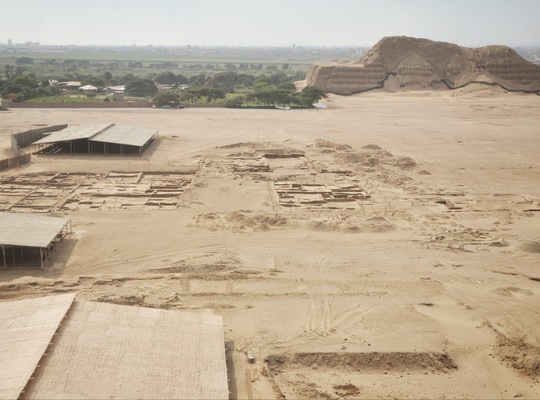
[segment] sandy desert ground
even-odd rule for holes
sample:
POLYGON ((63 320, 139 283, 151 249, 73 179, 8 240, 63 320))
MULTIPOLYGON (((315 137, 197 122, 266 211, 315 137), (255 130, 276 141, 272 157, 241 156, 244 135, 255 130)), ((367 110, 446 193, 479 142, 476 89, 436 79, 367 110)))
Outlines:
POLYGON ((19 268, 0 271, 0 297, 1 301, 75 291, 81 299, 154 307, 213 312, 224 316, 227 347, 232 362, 231 379, 232 398, 540 398, 540 97, 475 88, 452 92, 372 93, 348 97, 330 96, 329 109, 296 111, 209 109, 160 110, 14 110, 0 113, 0 149, 8 157, 11 133, 51 124, 93 124, 109 122, 160 129, 160 140, 145 157, 38 156, 30 165, 0 173, 0 179, 47 179, 57 173, 80 173, 76 179, 92 179, 112 171, 110 185, 128 185, 141 172, 158 172, 168 179, 179 171, 189 184, 176 206, 149 202, 136 204, 119 194, 93 199, 92 194, 66 208, 62 192, 52 200, 51 215, 70 215, 75 232, 54 252, 47 270, 19 268), (248 365, 244 352, 252 351, 257 362, 248 365))

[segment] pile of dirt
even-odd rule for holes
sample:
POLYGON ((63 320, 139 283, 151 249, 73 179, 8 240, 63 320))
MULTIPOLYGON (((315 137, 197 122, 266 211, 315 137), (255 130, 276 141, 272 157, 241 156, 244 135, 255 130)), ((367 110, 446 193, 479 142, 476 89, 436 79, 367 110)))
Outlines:
POLYGON ((473 83, 482 85, 497 86, 509 91, 536 92, 540 91, 540 68, 524 59, 511 48, 504 46, 489 46, 478 48, 465 48, 454 44, 401 36, 383 38, 357 62, 336 62, 324 65, 312 65, 306 76, 307 84, 320 87, 335 94, 346 95, 377 89, 383 89, 389 92, 408 90, 444 90, 461 88, 473 83))
POLYGON ((228 230, 234 232, 257 231, 265 231, 283 227, 288 225, 288 220, 284 216, 277 214, 261 212, 256 212, 249 210, 242 210, 238 211, 217 213, 205 213, 197 215, 193 219, 195 226, 202 227, 211 230, 228 230))
POLYGON ((536 240, 532 240, 530 241, 525 241, 521 243, 518 247, 523 251, 531 253, 540 253, 540 241, 536 240))
POLYGON ((119 305, 142 306, 146 306, 145 299, 147 296, 143 294, 131 295, 120 295, 120 296, 112 294, 108 294, 106 295, 102 295, 98 297, 95 301, 115 304, 119 305))
POLYGON ((389 222, 383 217, 375 219, 364 219, 358 216, 346 216, 348 217, 334 218, 327 218, 311 219, 305 224, 305 228, 310 230, 324 232, 358 233, 383 233, 396 230, 396 226, 389 222))
POLYGON ((390 371, 413 371, 428 370, 432 372, 445 372, 458 368, 452 360, 447 354, 426 352, 378 352, 356 353, 337 353, 329 352, 327 353, 296 353, 291 355, 281 354, 268 356, 265 360, 270 370, 274 373, 279 373, 286 369, 302 367, 309 367, 315 369, 327 368, 335 370, 358 371, 367 372, 390 371))
POLYGON ((397 157, 388 151, 374 144, 369 144, 357 149, 339 149, 334 151, 334 157, 337 163, 349 166, 353 166, 373 168, 382 165, 393 167, 402 170, 409 170, 414 169, 417 165, 416 161, 409 157, 397 157))
POLYGON ((497 335, 497 343, 495 352, 501 360, 517 370, 522 374, 536 379, 540 379, 540 347, 531 345, 520 338, 518 339, 511 339, 504 335, 496 331, 497 335))
POLYGON ((243 151, 231 154, 229 156, 248 156, 252 157, 257 156, 264 156, 270 158, 290 158, 303 156, 304 152, 290 147, 281 145, 271 142, 241 142, 218 147, 218 149, 237 149, 243 151))
POLYGON ((360 389, 356 386, 350 383, 346 384, 334 385, 333 388, 336 394, 340 397, 345 397, 356 396, 360 394, 360 389))
POLYGON ((508 93, 508 91, 499 86, 482 83, 472 83, 468 85, 457 89, 452 92, 452 97, 460 97, 462 96, 480 98, 495 97, 500 96, 503 94, 508 93))
POLYGON ((323 152, 334 151, 345 151, 352 150, 352 147, 348 145, 334 143, 332 142, 320 139, 317 139, 313 147, 323 152))
POLYGON ((243 266, 238 254, 231 252, 207 252, 198 256, 197 256, 179 260, 164 267, 150 269, 149 271, 155 273, 163 273, 206 274, 213 274, 233 271, 243 266))

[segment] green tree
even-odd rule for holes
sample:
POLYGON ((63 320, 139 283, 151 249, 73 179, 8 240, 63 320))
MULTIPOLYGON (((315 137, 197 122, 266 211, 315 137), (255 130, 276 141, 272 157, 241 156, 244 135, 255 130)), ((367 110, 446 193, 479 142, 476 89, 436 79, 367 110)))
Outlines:
POLYGON ((286 82, 290 81, 290 80, 287 75, 283 72, 278 72, 276 73, 275 73, 269 77, 269 84, 277 87, 278 86, 286 82))
POLYGON ((125 93, 130 96, 142 97, 153 96, 158 92, 158 89, 152 80, 146 79, 138 79, 125 85, 125 93))
POLYGON ((327 97, 327 92, 320 88, 315 86, 305 86, 301 91, 298 97, 302 105, 309 107, 312 107, 314 103, 315 103, 322 99, 327 97))
POLYGON ((126 85, 137 80, 138 78, 134 75, 135 74, 129 73, 123 76, 124 77, 119 78, 119 82, 122 84, 126 85))
POLYGON ((269 106, 272 105, 276 105, 291 104, 291 96, 289 91, 281 89, 267 87, 258 90, 247 95, 247 99, 251 101, 255 101, 257 104, 269 106))
POLYGON ((199 102, 203 97, 207 97, 209 93, 210 89, 210 88, 202 86, 194 86, 196 87, 191 87, 187 89, 182 92, 182 100, 185 101, 195 103, 199 102))
POLYGON ((21 66, 22 65, 17 65, 15 68, 14 75, 12 76, 18 76, 23 75, 25 71, 25 67, 21 66))
POLYGON ((294 92, 296 89, 296 87, 294 83, 290 82, 286 82, 278 85, 277 88, 280 89, 289 90, 287 91, 294 92))
POLYGON ((219 74, 214 77, 208 80, 206 83, 207 86, 216 89, 220 89, 226 92, 230 93, 234 93, 235 88, 238 83, 238 79, 239 75, 236 72, 231 71, 219 74))
POLYGON ((34 64, 34 62, 32 58, 28 57, 21 57, 16 59, 16 64, 20 65, 21 64, 34 64))
POLYGON ((257 90, 268 87, 270 83, 270 79, 267 75, 263 74, 262 74, 258 76, 257 77, 254 82, 253 87, 257 90))
POLYGON ((177 74, 176 77, 176 83, 180 85, 187 85, 189 83, 188 78, 181 74, 177 74))
POLYGON ((104 79, 98 76, 89 75, 87 76, 81 76, 79 79, 81 80, 81 84, 84 86, 86 85, 90 85, 102 88, 106 86, 106 83, 104 79))
POLYGON ((251 87, 253 86, 255 82, 255 78, 253 75, 247 74, 242 74, 240 75, 239 76, 239 80, 238 82, 241 87, 251 87))
POLYGON ((210 89, 207 94, 207 103, 213 102, 215 103, 217 99, 226 98, 225 91, 218 89, 210 88, 210 89))
POLYGON ((173 85, 177 83, 177 79, 176 75, 172 72, 168 71, 165 71, 158 74, 155 79, 155 82, 159 84, 168 85, 173 85))
POLYGON ((12 79, 3 87, 2 94, 12 96, 18 101, 25 101, 32 98, 39 96, 39 82, 33 73, 28 75, 21 75, 17 76, 12 79))
POLYGON ((245 99, 244 96, 240 95, 236 95, 232 97, 231 97, 224 101, 224 103, 225 107, 230 108, 238 108, 242 107, 243 104, 245 99))
POLYGON ((107 85, 109 85, 111 80, 112 80, 113 76, 111 72, 109 71, 107 71, 103 73, 103 77, 105 80, 107 85))
POLYGON ((206 81, 206 76, 203 74, 200 74, 190 77, 188 81, 189 85, 194 86, 201 86, 205 85, 206 81))
POLYGON ((6 79, 8 80, 12 78, 14 70, 14 67, 11 65, 10 64, 6 64, 4 67, 4 74, 6 79))
POLYGON ((16 77, 10 82, 14 85, 17 85, 22 87, 31 88, 37 88, 39 84, 39 82, 34 75, 20 75, 16 77))
POLYGON ((161 91, 154 96, 153 100, 153 104, 154 104, 159 107, 166 105, 172 106, 175 107, 179 105, 180 103, 180 96, 178 93, 170 91, 161 91))

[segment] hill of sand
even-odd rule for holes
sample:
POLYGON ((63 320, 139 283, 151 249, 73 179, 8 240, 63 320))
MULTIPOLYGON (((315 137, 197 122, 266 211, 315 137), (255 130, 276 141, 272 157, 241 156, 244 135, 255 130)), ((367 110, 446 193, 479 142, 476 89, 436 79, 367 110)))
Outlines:
POLYGON ((460 88, 473 83, 499 86, 508 91, 540 92, 540 67, 525 60, 512 49, 505 46, 490 46, 478 48, 466 48, 450 43, 407 37, 385 37, 358 61, 338 62, 321 65, 312 65, 306 77, 307 84, 317 86, 336 94, 347 95, 378 89, 393 92, 405 90, 444 90, 460 88))
POLYGON ((74 292, 78 299, 168 309, 211 312, 224 317, 232 398, 369 398, 540 398, 540 143, 538 136, 540 97, 531 94, 501 93, 503 89, 471 85, 458 90, 365 94, 345 97, 330 95, 326 110, 157 109, 91 110, 17 109, 1 113, 0 148, 9 156, 10 133, 50 124, 97 124, 106 122, 159 129, 160 140, 144 157, 96 156, 34 156, 30 165, 0 172, 0 207, 16 209, 71 217, 74 233, 57 246, 46 269, 20 267, 0 271, 0 301, 74 292), (158 187, 170 190, 169 196, 148 201, 146 192, 158 187), (256 362, 248 364, 245 351, 252 351, 256 362))

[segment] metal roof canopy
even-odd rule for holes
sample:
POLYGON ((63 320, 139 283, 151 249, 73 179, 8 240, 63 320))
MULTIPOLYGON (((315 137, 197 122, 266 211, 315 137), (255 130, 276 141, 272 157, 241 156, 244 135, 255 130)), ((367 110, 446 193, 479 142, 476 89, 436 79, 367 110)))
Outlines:
POLYGON ((134 146, 140 147, 146 144, 158 131, 144 128, 125 126, 118 126, 113 123, 108 124, 96 125, 73 126, 51 134, 46 137, 34 142, 34 144, 47 144, 85 139, 94 142, 112 143, 114 144, 134 146))
POLYGON ((4 302, 0 302, 0 328, 2 332, 2 339, 0 343, 0 399, 16 399, 20 397, 35 371, 42 357, 47 351, 56 331, 74 301, 75 293, 38 298, 4 302))
POLYGON ((65 230, 71 234, 71 218, 37 216, 29 214, 20 214, 4 212, 0 212, 0 244, 4 269, 7 269, 6 258, 6 248, 12 250, 13 256, 13 262, 15 265, 15 248, 22 248, 26 247, 35 248, 39 248, 41 269, 44 269, 44 265, 47 261, 51 252, 51 244, 60 234, 63 238, 62 232, 70 223, 70 228, 65 230))
MULTIPOLYGON (((33 399, 107 399, 111 398, 134 399, 225 399, 229 397, 222 316, 214 315, 85 301, 74 301, 62 326, 62 333, 51 340, 52 344, 47 350, 47 359, 41 363, 39 371, 24 389, 24 398, 33 399)), ((8 340, 18 341, 19 335, 13 334, 8 340)), ((0 314, 0 328, 2 319, 0 314)))
POLYGON ((34 144, 47 144, 65 141, 69 141, 81 139, 89 139, 95 136, 104 131, 110 127, 115 124, 108 123, 110 124, 74 126, 71 126, 62 130, 51 134, 33 143, 34 144))
POLYGON ((70 218, 60 217, 38 216, 30 214, 23 214, 4 212, 0 212, 0 246, 21 246, 43 248, 47 247, 70 221, 70 218))
POLYGON ((120 126, 114 125, 94 137, 90 138, 89 141, 112 143, 124 145, 138 146, 138 147, 142 146, 158 132, 154 130, 143 128, 127 126, 120 126))

